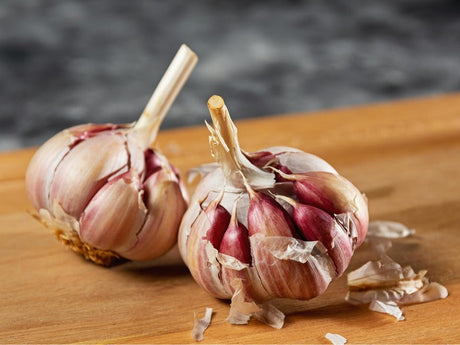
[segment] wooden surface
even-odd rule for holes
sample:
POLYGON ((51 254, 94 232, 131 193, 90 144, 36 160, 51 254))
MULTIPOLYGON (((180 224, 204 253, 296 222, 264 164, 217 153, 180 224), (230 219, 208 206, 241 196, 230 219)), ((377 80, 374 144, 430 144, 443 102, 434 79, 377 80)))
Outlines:
MULTIPOLYGON (((316 154, 326 159, 368 196, 371 218, 400 221, 417 230, 416 237, 395 243, 389 254, 402 264, 428 270, 428 277, 445 285, 451 295, 445 300, 403 307, 406 321, 397 321, 392 317, 345 303, 346 281, 344 276, 334 282, 323 296, 308 302, 287 304, 283 306, 289 314, 283 329, 275 330, 254 320, 245 326, 230 325, 225 320, 229 310, 228 303, 210 297, 196 285, 184 266, 154 267, 150 264, 127 264, 108 269, 93 265, 67 250, 27 213, 32 209, 24 192, 24 172, 34 149, 0 153, 0 278, 0 343, 193 343, 190 337, 194 311, 201 318, 207 306, 214 309, 211 326, 205 333, 204 343, 329 343, 324 337, 328 332, 341 334, 353 343, 460 343, 460 254, 460 94, 306 114, 297 114, 238 122, 241 146, 250 151, 281 144, 296 147, 316 154)), ((161 150, 182 170, 210 161, 205 126, 161 132, 159 139, 161 150)), ((355 268, 369 259, 366 247, 360 247, 349 268, 355 268)), ((231 113, 231 100, 227 101, 231 113)))

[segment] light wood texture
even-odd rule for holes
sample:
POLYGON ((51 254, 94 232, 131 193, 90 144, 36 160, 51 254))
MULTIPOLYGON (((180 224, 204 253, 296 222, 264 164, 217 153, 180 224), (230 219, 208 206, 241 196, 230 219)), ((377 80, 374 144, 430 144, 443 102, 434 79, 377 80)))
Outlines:
MULTIPOLYGON (((399 220, 418 231, 413 238, 395 242, 389 254, 402 264, 428 270, 428 277, 445 285, 450 293, 448 299, 402 307, 407 320, 398 322, 392 317, 345 303, 346 281, 344 276, 333 283, 324 295, 309 302, 284 304, 288 314, 283 330, 276 330, 254 321, 245 326, 230 325, 225 320, 229 310, 228 302, 214 299, 199 288, 183 266, 153 267, 149 264, 127 264, 108 269, 91 264, 67 250, 36 221, 28 213, 31 209, 24 190, 24 173, 34 149, 0 153, 0 251, 3 258, 0 262, 0 343, 193 343, 190 337, 194 311, 202 318, 206 307, 214 308, 213 321, 204 336, 204 343, 329 343, 325 338, 327 332, 342 334, 351 343, 458 343, 460 339, 460 259, 460 94, 443 96, 312 113, 270 117, 237 122, 241 146, 250 151, 281 144, 300 148, 325 158, 368 196, 371 219, 399 220)), ((163 152, 183 171, 211 160, 205 126, 160 132, 158 142, 163 152)), ((356 268, 370 258, 366 247, 359 248, 349 268, 356 268)), ((203 117, 208 113, 203 102, 203 117)))

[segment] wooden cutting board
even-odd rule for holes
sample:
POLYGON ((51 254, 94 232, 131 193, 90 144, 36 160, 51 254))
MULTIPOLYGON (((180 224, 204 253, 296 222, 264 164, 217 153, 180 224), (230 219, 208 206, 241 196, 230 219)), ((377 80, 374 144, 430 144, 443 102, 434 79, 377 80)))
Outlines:
MULTIPOLYGON (((228 302, 214 299, 199 288, 183 265, 156 267, 151 263, 137 264, 130 263, 108 269, 91 264, 66 249, 27 212, 32 210, 24 192, 24 173, 34 149, 0 153, 0 252, 3 258, 0 262, 0 343, 194 343, 190 336, 194 314, 202 318, 206 307, 212 307, 214 311, 211 325, 205 332, 204 343, 328 343, 324 336, 327 332, 340 334, 353 343, 460 343, 460 113, 460 94, 441 96, 313 113, 277 116, 237 122, 242 147, 250 151, 281 144, 309 151, 326 159, 368 196, 371 220, 379 219, 401 221, 418 232, 409 239, 395 241, 389 255, 404 265, 410 265, 416 270, 427 269, 430 280, 445 284, 450 294, 448 298, 428 303, 401 307, 407 319, 399 322, 391 316, 370 311, 365 307, 352 306, 343 301, 347 289, 345 276, 335 281, 324 295, 308 302, 282 304, 288 314, 284 328, 278 331, 253 320, 246 326, 231 325, 225 321, 229 310, 228 302)), ((205 126, 163 131, 158 140, 161 150, 183 171, 211 160, 205 126)), ((351 270, 369 260, 369 251, 363 246, 357 252, 350 265, 351 270)))

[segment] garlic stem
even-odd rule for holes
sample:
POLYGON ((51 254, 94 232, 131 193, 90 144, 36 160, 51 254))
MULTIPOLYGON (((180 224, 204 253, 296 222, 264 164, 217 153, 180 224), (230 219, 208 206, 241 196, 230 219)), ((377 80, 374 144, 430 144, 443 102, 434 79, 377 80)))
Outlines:
POLYGON ((231 119, 227 108, 222 97, 213 94, 209 99, 207 104, 210 112, 214 127, 207 124, 210 134, 210 144, 212 152, 223 170, 226 180, 230 186, 239 189, 245 189, 244 177, 249 184, 255 188, 269 188, 273 186, 275 182, 275 177, 273 173, 260 169, 250 162, 242 152, 238 142, 237 129, 231 119))
POLYGON ((240 171, 242 163, 239 159, 238 154, 241 150, 239 144, 237 134, 237 130, 230 118, 228 110, 223 100, 220 96, 214 95, 209 98, 207 105, 209 109, 214 126, 215 133, 219 142, 214 143, 213 149, 223 169, 226 174, 235 171, 240 171))
POLYGON ((182 44, 159 83, 148 102, 140 117, 132 129, 135 136, 141 144, 146 147, 150 147, 155 141, 161 123, 166 114, 194 68, 198 60, 197 56, 187 45, 182 44))

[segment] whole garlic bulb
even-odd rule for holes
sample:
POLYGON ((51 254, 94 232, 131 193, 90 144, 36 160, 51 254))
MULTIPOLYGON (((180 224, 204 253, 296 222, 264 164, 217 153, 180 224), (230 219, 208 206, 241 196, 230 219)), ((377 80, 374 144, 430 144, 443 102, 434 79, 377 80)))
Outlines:
POLYGON ((98 264, 110 265, 122 258, 132 260, 147 260, 161 256, 173 247, 177 240, 177 233, 181 218, 187 207, 187 195, 177 171, 159 151, 152 146, 163 118, 197 62, 197 57, 187 46, 182 45, 152 96, 139 120, 133 125, 89 124, 72 127, 57 134, 40 147, 31 160, 26 173, 26 187, 30 201, 38 211, 38 218, 65 244, 78 253, 98 264))
POLYGON ((368 225, 367 199, 347 180, 338 174, 333 167, 317 156, 288 147, 274 147, 251 153, 243 152, 238 145, 237 132, 222 98, 218 96, 212 96, 208 103, 214 126, 209 125, 211 150, 218 162, 218 167, 203 178, 198 185, 182 221, 179 232, 179 251, 197 283, 213 296, 226 299, 243 293, 243 302, 251 301, 263 303, 274 298, 310 299, 324 292, 331 281, 342 274, 347 267, 354 251, 364 240, 368 225))

